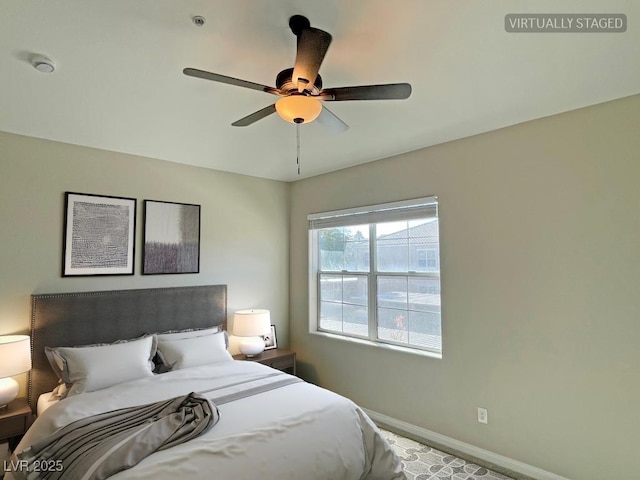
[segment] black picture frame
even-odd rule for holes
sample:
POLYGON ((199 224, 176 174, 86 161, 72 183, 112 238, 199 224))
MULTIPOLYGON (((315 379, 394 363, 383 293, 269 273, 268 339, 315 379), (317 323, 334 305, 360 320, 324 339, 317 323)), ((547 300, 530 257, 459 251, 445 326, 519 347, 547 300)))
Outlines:
POLYGON ((62 277, 109 275, 133 275, 135 270, 135 245, 137 200, 133 198, 72 192, 65 192, 62 264, 62 277))
POLYGON ((144 229, 142 275, 180 274, 199 273, 200 267, 200 239, 201 205, 153 200, 144 200, 144 214, 145 220, 144 229))
POLYGON ((270 335, 265 335, 261 336, 265 343, 265 350, 276 349, 277 347, 277 342, 276 327, 275 325, 271 325, 271 331, 270 335))

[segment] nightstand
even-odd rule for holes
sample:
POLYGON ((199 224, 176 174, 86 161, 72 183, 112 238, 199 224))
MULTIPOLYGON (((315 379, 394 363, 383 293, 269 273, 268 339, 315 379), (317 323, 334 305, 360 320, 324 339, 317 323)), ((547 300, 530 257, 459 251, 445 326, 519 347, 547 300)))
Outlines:
POLYGON ((23 434, 25 433, 31 424, 32 418, 32 412, 25 398, 19 398, 7 404, 9 405, 4 409, 0 410, 0 441, 8 440, 10 449, 11 450, 16 447, 23 434))
POLYGON ((254 361, 296 376, 296 353, 291 351, 276 348, 276 349, 265 350, 263 353, 255 357, 248 358, 243 354, 234 355, 233 358, 236 360, 254 361))

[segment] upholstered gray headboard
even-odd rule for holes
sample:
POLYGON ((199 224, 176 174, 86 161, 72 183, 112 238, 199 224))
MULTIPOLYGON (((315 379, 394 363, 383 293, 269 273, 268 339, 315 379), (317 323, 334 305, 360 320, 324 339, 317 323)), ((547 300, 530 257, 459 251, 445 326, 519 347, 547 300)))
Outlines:
POLYGON ((58 381, 45 356, 44 347, 71 346, 113 342, 117 340, 134 338, 145 334, 165 332, 171 330, 217 326, 226 328, 227 308, 227 285, 202 286, 70 293, 32 295, 32 322, 31 327, 32 369, 29 375, 28 390, 28 403, 35 412, 39 395, 54 389, 58 381))

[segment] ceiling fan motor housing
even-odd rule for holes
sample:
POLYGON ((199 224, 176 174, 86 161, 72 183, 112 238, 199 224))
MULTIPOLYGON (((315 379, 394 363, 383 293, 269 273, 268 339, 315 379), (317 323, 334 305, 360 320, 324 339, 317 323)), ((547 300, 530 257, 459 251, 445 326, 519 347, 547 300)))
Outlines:
MULTIPOLYGON (((276 87, 284 94, 286 94, 298 91, 298 85, 293 83, 292 78, 294 68, 289 68, 279 72, 276 78, 276 87)), ((318 74, 313 86, 311 88, 307 85, 304 91, 308 91, 310 95, 314 96, 318 95, 322 89, 322 77, 318 74)))

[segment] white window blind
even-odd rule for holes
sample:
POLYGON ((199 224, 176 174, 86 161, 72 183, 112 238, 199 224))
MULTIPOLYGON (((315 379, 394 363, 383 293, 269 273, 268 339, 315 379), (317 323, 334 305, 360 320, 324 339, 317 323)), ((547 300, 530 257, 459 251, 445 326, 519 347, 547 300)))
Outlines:
POLYGON ((416 219, 421 218, 432 218, 437 217, 437 197, 433 196, 404 201, 394 202, 327 212, 308 215, 309 229, 316 229, 352 225, 383 222, 387 222, 416 219))

